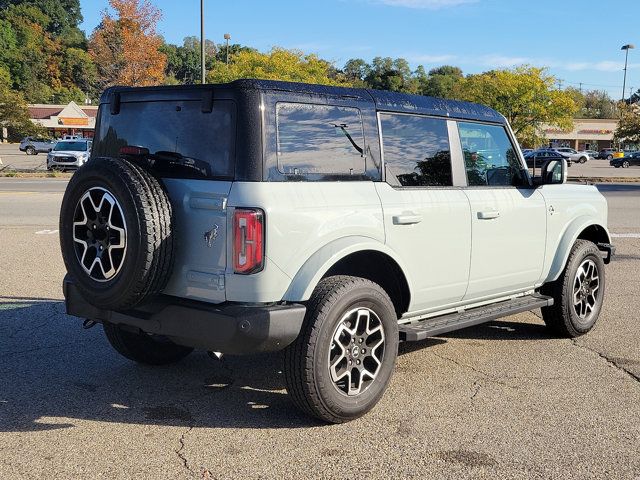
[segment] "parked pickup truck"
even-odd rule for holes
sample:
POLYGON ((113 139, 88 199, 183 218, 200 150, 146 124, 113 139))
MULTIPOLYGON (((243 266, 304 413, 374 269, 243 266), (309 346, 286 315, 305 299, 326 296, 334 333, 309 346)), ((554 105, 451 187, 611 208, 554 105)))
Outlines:
POLYGON ((130 360, 156 365, 178 361, 197 348, 228 355, 284 350, 286 387, 294 404, 305 412, 328 422, 344 422, 365 414, 380 400, 394 370, 399 342, 411 342, 541 307, 543 320, 556 335, 575 337, 591 331, 600 313, 605 294, 605 267, 613 252, 607 227, 607 202, 594 186, 566 184, 566 159, 549 160, 536 178, 530 175, 510 126, 502 115, 483 105, 388 92, 270 81, 242 80, 220 85, 133 88, 111 87, 101 98, 91 159, 70 179, 60 212, 60 242, 67 273, 64 283, 67 313, 85 319, 86 327, 100 322, 112 347, 130 360))

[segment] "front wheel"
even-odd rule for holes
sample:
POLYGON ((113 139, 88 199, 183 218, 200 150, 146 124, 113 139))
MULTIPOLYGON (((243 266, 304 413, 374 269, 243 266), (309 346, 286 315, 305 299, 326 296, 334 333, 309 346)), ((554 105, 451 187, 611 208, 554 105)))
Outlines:
POLYGON ((563 272, 557 280, 543 286, 542 293, 552 296, 554 300, 554 305, 542 308, 543 319, 548 327, 556 333, 571 338, 585 334, 593 328, 599 316, 603 302, 605 290, 605 279, 604 262, 597 246, 590 241, 578 239, 574 244, 563 272))
POLYGON ((581 157, 579 161, 582 165, 583 164, 587 162, 587 158, 585 157, 581 157))
POLYGON ((397 318, 394 307, 387 293, 378 285, 364 278, 345 276, 332 276, 324 279, 319 283, 307 305, 307 311, 302 330, 296 341, 285 350, 285 375, 287 390, 295 405, 307 414, 331 423, 341 423, 360 417, 374 407, 384 393, 394 369, 398 346, 398 331, 397 318))
POLYGON ((27 148, 26 146, 25 153, 28 155, 34 155, 37 153, 34 147, 30 146, 28 146, 27 148))
POLYGON ((630 165, 628 161, 624 161, 622 164, 622 167, 625 168, 629 168, 630 165))

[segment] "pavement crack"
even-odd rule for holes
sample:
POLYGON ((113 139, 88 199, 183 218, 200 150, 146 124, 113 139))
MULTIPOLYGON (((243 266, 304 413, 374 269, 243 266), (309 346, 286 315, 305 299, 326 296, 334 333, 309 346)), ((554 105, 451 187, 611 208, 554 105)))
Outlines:
POLYGON ((640 375, 634 373, 618 363, 612 358, 607 356, 607 355, 585 345, 578 343, 577 339, 571 339, 572 344, 580 348, 588 351, 597 355, 604 360, 611 366, 622 372, 636 382, 640 383, 640 375))
MULTIPOLYGON (((476 368, 471 365, 464 363, 458 361, 452 358, 439 354, 435 352, 430 352, 434 355, 442 359, 450 362, 462 368, 468 369, 484 377, 484 380, 499 385, 510 388, 516 388, 507 383, 500 380, 494 376, 482 370, 476 368)), ((473 384, 474 388, 479 381, 478 380, 473 384)), ((477 391, 476 391, 471 398, 475 397, 477 391)), ((480 387, 478 383, 478 390, 480 387)))
POLYGON ((479 380, 476 380, 473 384, 472 386, 473 392, 470 398, 473 400, 477 395, 478 394, 481 387, 481 384, 479 380))
POLYGON ((188 434, 193 430, 194 426, 193 425, 188 427, 188 429, 183 432, 180 437, 179 440, 180 447, 175 452, 180 460, 184 469, 185 469, 194 477, 195 473, 190 466, 187 458, 184 452, 185 448, 185 439, 188 434))

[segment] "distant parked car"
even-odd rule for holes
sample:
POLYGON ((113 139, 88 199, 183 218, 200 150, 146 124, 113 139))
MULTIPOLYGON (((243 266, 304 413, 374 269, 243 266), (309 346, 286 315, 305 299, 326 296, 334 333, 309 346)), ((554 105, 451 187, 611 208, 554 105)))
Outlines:
POLYGON ((523 149, 521 150, 524 156, 526 154, 533 151, 533 149, 523 149))
POLYGON ((63 140, 58 142, 53 149, 47 156, 47 170, 51 171, 55 169, 64 171, 68 169, 77 169, 87 162, 91 152, 92 142, 83 139, 77 140, 63 140))
POLYGON ((39 153, 47 153, 52 150, 55 145, 55 140, 39 137, 25 137, 21 142, 19 148, 20 151, 24 152, 28 155, 36 155, 39 153))
POLYGON ((640 152, 633 152, 621 158, 614 158, 610 161, 610 165, 616 168, 627 168, 631 166, 640 166, 640 152))
POLYGON ((597 158, 600 159, 605 159, 610 160, 614 158, 613 156, 614 154, 617 150, 613 148, 609 148, 605 149, 601 149, 599 153, 597 158))
POLYGON ((544 148, 535 150, 525 155, 525 159, 529 158, 531 160, 527 160, 527 165, 531 167, 533 165, 533 161, 534 155, 536 160, 536 167, 540 166, 551 160, 565 159, 567 161, 567 165, 571 167, 572 161, 571 156, 566 153, 560 152, 556 149, 548 148, 544 148), (528 164, 531 163, 531 166, 528 164))
POLYGON ((588 154, 589 157, 593 159, 597 159, 599 154, 599 152, 595 150, 585 150, 584 152, 588 154))
POLYGON ((555 148, 557 152, 569 154, 572 162, 581 163, 586 163, 589 158, 589 154, 585 151, 577 151, 574 149, 566 147, 555 148))
POLYGON ((567 160, 568 165, 570 164, 570 160, 565 156, 558 153, 553 150, 549 149, 543 149, 541 150, 537 150, 531 151, 525 154, 524 157, 528 168, 542 168, 548 162, 552 160, 567 160))

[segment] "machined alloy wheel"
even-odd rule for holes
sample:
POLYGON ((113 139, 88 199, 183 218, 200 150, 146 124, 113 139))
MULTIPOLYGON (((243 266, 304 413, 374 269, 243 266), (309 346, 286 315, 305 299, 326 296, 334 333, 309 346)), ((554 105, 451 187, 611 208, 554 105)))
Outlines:
POLYGON ((389 296, 381 286, 367 279, 353 276, 338 275, 327 277, 321 280, 306 304, 307 310, 300 334, 296 340, 286 348, 284 354, 286 388, 295 405, 308 414, 330 423, 340 423, 355 419, 372 409, 383 394, 393 373, 398 347, 398 332, 397 313, 389 296))
POLYGON ((624 168, 628 168, 630 165, 628 161, 624 161, 622 164, 623 169, 624 168))
POLYGON ((576 272, 573 287, 573 295, 574 309, 577 316, 583 321, 587 321, 593 313, 598 302, 600 279, 598 268, 594 261, 590 259, 585 259, 576 272))
POLYGON ((381 367, 384 356, 385 335, 381 320, 370 308, 356 308, 344 314, 333 333, 331 347, 329 353, 329 368, 332 380, 339 391, 349 396, 357 395, 365 391, 376 378, 381 367))
POLYGON ((29 147, 26 147, 25 151, 27 155, 35 155, 36 153, 35 148, 31 146, 27 146, 29 147))
POLYGON ((127 229, 122 208, 113 194, 103 187, 93 187, 86 191, 79 200, 75 208, 73 227, 73 238, 76 256, 83 269, 90 278, 98 282, 109 281, 119 273, 124 263, 127 241, 127 229))
POLYGON ((579 238, 574 244, 569 255, 565 268, 557 280, 546 284, 541 289, 542 293, 553 297, 554 305, 542 308, 542 316, 547 326, 557 334, 567 337, 577 337, 590 331, 597 321, 603 304, 606 284, 604 262, 597 245, 590 241, 579 238))

